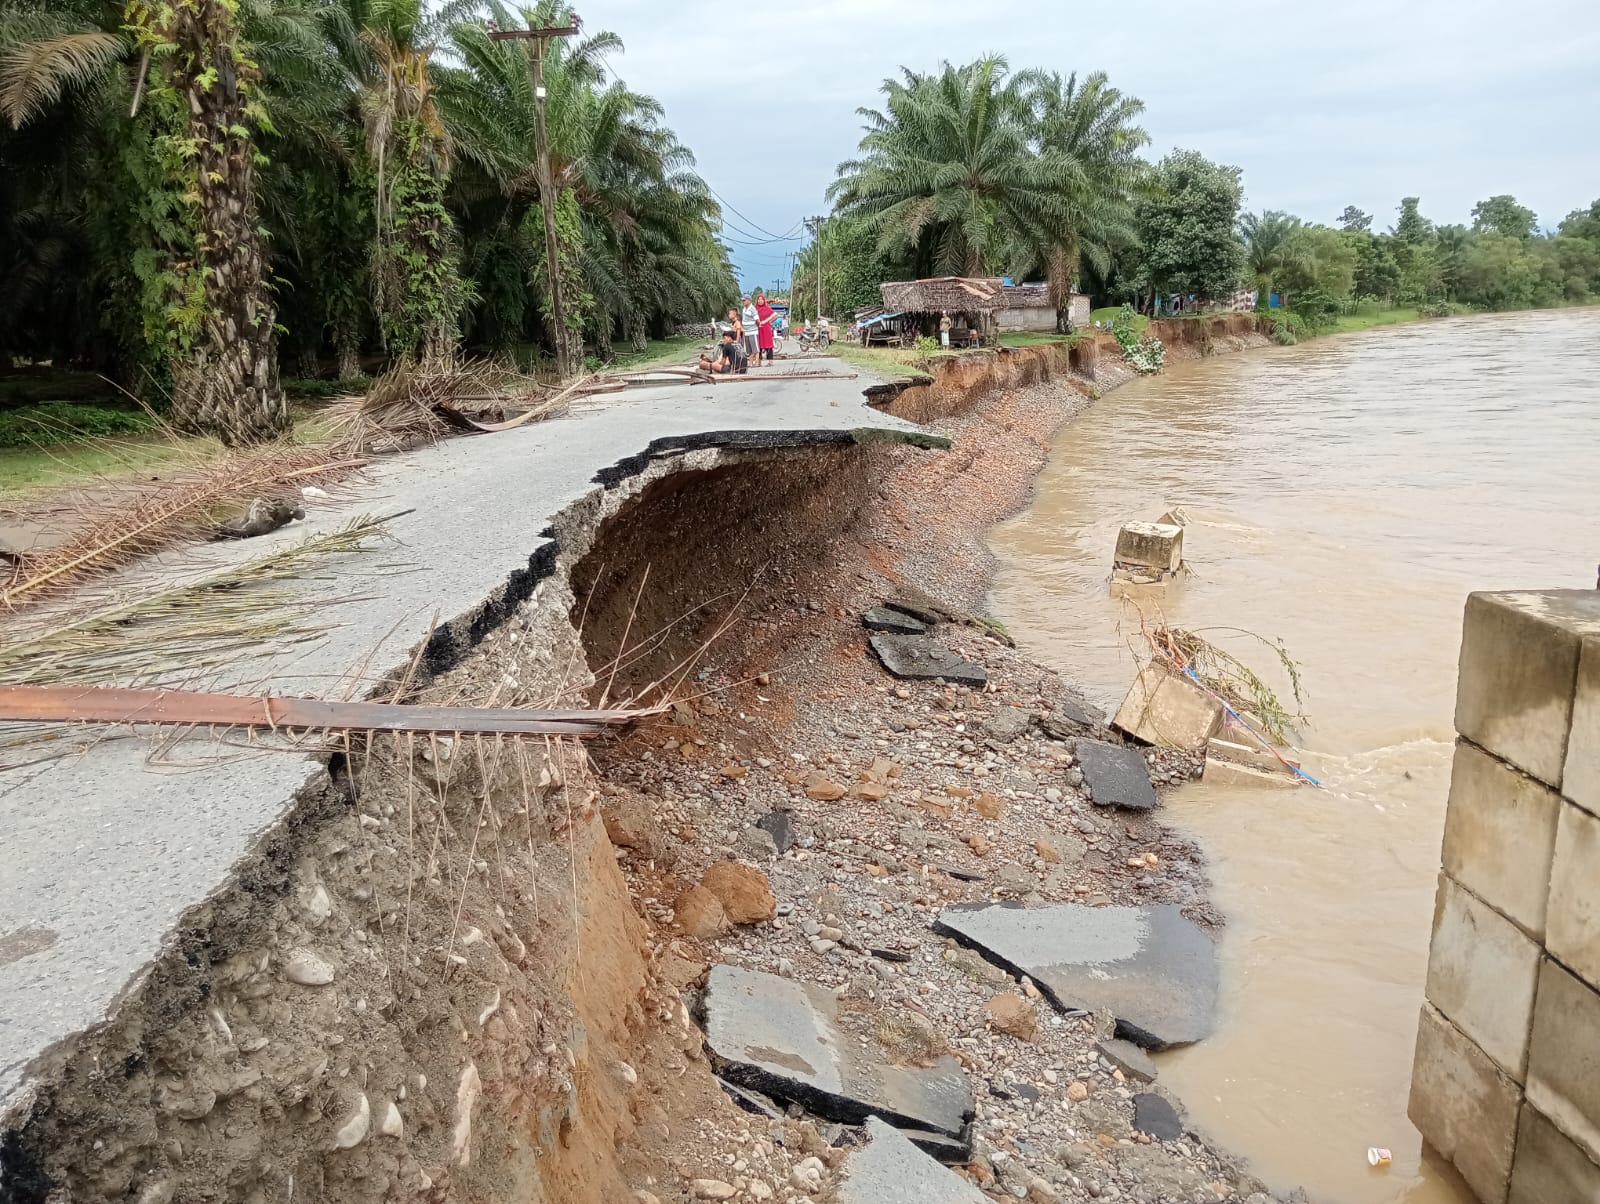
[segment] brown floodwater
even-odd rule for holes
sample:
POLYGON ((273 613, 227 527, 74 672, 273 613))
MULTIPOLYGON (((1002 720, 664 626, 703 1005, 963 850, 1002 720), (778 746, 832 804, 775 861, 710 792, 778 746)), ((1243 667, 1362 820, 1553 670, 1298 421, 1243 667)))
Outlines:
MULTIPOLYGON (((1297 740, 1305 767, 1326 785, 1321 791, 1187 785, 1168 799, 1166 816, 1206 848, 1218 903, 1225 913, 1221 1023, 1214 1038, 1161 1059, 1161 1078, 1184 1099, 1193 1124, 1243 1156, 1276 1188, 1303 1185, 1314 1198, 1350 1204, 1456 1204, 1470 1199, 1422 1146, 1404 1113, 1448 786, 1456 667, 1464 596, 1474 589, 1593 587, 1600 555, 1600 309, 1447 319, 1180 365, 1111 393, 1058 435, 1032 508, 991 536, 1002 565, 993 608, 1025 647, 1112 707, 1132 680, 1139 615, 1108 595, 1109 560, 1119 524, 1182 506, 1189 576, 1167 592, 1160 608, 1174 624, 1193 629, 1241 628, 1283 640, 1302 668, 1310 723, 1297 740), (1369 1146, 1390 1147, 1394 1165, 1374 1171, 1364 1157, 1369 1146)), ((1272 659, 1246 637, 1213 631, 1214 640, 1265 669, 1272 659)))

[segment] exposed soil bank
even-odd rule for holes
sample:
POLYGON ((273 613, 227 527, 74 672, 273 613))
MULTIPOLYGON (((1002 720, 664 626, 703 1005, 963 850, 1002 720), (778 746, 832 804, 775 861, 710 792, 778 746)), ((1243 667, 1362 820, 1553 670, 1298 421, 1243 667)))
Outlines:
MULTIPOLYGON (((558 563, 432 650, 415 697, 471 703, 591 701, 675 681, 684 703, 673 719, 602 753, 599 770, 578 748, 490 741, 378 741, 337 756, 223 890, 189 914, 170 950, 129 993, 114 1022, 71 1043, 35 1074, 36 1096, 0 1143, 0 1200, 274 1201, 485 1200, 613 1203, 645 1189, 666 1201, 689 1199, 692 1178, 730 1180, 749 1198, 799 1199, 788 1169, 811 1152, 835 1169, 842 1157, 804 1123, 776 1127, 732 1108, 711 1077, 680 995, 714 952, 675 932, 671 900, 708 865, 739 850, 749 821, 778 804, 790 808, 809 845, 768 866, 784 906, 847 923, 870 901, 883 940, 943 948, 927 932, 928 910, 946 900, 989 898, 1005 860, 1015 893, 1049 899, 1173 900, 1204 918, 1203 879, 1189 848, 1148 820, 1113 822, 1091 813, 1075 786, 1069 748, 1038 733, 984 749, 968 730, 1002 707, 1050 710, 1066 686, 972 627, 945 634, 990 669, 996 690, 981 697, 924 685, 896 693, 864 655, 857 608, 911 585, 958 613, 979 608, 991 575, 982 532, 1024 504, 1053 430, 1087 401, 1090 369, 1103 390, 1123 377, 1097 342, 966 357, 888 404, 936 414, 955 449, 937 454, 902 445, 687 450, 636 465, 596 501, 557 523, 558 563), (879 754, 902 765, 900 797, 829 802, 806 797, 797 768, 852 781, 879 754), (990 778, 1011 818, 990 821, 943 788, 990 778), (912 791, 957 800, 948 816, 921 808, 922 849, 902 844, 912 791), (967 884, 927 868, 933 858, 986 874, 967 884), (1159 872, 1127 865, 1133 854, 1156 856, 1159 872), (1049 862, 1038 842, 1066 848, 1049 862)), ((1036 1198, 1232 1199, 1261 1186, 1193 1138, 1166 1148, 1129 1139, 1127 1088, 1094 1060, 1092 1022, 1048 1023, 1037 1045, 989 1035, 972 1008, 1003 985, 941 956, 892 982, 858 960, 826 960, 788 925, 728 933, 714 956, 838 984, 863 1018, 916 1004, 977 1075, 985 1155, 972 1171, 981 1183, 1011 1187, 1024 1165, 1036 1198), (1031 1121, 1021 1083, 1051 1096, 1031 1121), (1095 1110, 1065 1090, 1081 1081, 1095 1110)), ((1254 330, 1212 332, 1168 339, 1173 356, 1265 340, 1254 330)))

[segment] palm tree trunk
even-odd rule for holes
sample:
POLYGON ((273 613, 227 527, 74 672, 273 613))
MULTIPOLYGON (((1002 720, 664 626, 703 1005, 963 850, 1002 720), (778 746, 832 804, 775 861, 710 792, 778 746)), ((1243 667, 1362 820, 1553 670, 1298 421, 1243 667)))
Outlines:
POLYGON ((1072 295, 1075 289, 1080 252, 1079 241, 1074 234, 1050 250, 1047 263, 1047 274, 1051 301, 1056 313, 1056 332, 1062 334, 1069 333, 1070 328, 1072 295))
POLYGON ((270 439, 289 428, 288 409, 279 383, 275 350, 275 308, 264 285, 266 270, 253 189, 255 150, 247 105, 259 72, 240 53, 236 10, 224 0, 174 0, 160 11, 140 3, 146 17, 162 21, 167 40, 175 46, 171 81, 187 114, 187 137, 194 148, 192 185, 198 200, 195 271, 202 273, 199 317, 191 356, 174 367, 173 422, 181 428, 215 435, 230 445, 270 439))
POLYGON ((449 364, 456 357, 460 315, 468 294, 459 273, 454 225, 444 203, 445 183, 429 140, 433 136, 414 118, 395 133, 391 173, 384 183, 384 218, 379 227, 375 277, 375 299, 385 347, 391 355, 434 364, 449 364))
POLYGON ((361 375, 357 343, 351 331, 342 323, 335 326, 333 337, 337 358, 337 379, 342 380, 353 380, 361 375))
POLYGON ((642 354, 648 349, 648 331, 645 316, 642 312, 636 309, 630 309, 626 320, 627 332, 631 349, 636 353, 642 354))

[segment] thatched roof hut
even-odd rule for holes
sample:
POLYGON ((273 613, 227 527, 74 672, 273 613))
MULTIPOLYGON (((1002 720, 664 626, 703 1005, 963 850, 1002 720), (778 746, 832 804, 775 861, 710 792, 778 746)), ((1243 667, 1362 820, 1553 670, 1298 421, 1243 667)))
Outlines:
POLYGON ((887 309, 904 313, 937 315, 946 312, 988 316, 997 310, 1006 308, 1008 303, 1003 281, 998 278, 944 277, 880 284, 880 294, 887 309))

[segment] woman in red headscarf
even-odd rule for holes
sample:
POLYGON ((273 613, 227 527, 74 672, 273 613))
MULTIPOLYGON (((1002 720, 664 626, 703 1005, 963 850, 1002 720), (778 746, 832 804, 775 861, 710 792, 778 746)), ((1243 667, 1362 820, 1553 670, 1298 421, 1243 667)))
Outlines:
POLYGON ((768 303, 764 292, 758 292, 756 296, 756 309, 758 320, 758 363, 763 360, 769 363, 773 361, 775 341, 773 322, 775 317, 775 311, 768 303))

